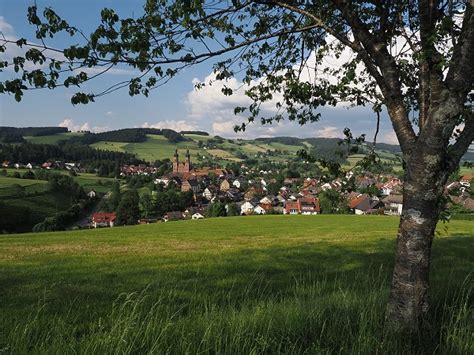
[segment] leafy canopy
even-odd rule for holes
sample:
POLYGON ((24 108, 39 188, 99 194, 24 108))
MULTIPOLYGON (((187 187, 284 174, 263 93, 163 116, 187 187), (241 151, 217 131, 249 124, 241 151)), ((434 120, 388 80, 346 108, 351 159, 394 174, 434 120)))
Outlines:
MULTIPOLYGON (((18 102, 26 89, 78 86, 81 90, 85 84, 115 67, 126 66, 134 68, 137 75, 98 92, 77 91, 70 100, 74 104, 85 104, 127 86, 130 95, 149 95, 151 91, 163 85, 185 68, 215 58, 214 69, 217 81, 240 77, 245 85, 243 89, 252 102, 248 107, 235 107, 235 114, 245 114, 248 120, 238 128, 243 130, 258 117, 263 124, 288 118, 301 124, 319 120, 318 107, 335 104, 342 101, 356 105, 371 105, 378 113, 384 103, 392 117, 395 104, 403 104, 406 116, 392 123, 403 147, 416 137, 406 112, 414 112, 413 121, 421 127, 423 119, 423 77, 440 78, 446 77, 452 81, 450 90, 455 90, 463 104, 469 101, 468 93, 472 88, 472 78, 463 83, 457 80, 458 71, 472 58, 472 51, 466 54, 463 47, 465 41, 472 41, 472 33, 464 34, 463 27, 472 26, 472 5, 465 1, 440 1, 430 7, 423 1, 397 1, 389 2, 367 1, 281 1, 273 0, 251 1, 236 0, 230 1, 146 0, 141 17, 121 19, 113 9, 106 8, 101 11, 101 22, 92 33, 86 34, 62 18, 51 8, 44 9, 41 14, 35 5, 28 9, 28 21, 36 27, 36 41, 3 39, 0 48, 3 52, 12 44, 25 49, 24 54, 0 62, 1 69, 12 68, 18 75, 14 78, 0 82, 0 93, 11 93, 18 102), (69 48, 55 48, 48 46, 46 39, 56 37, 60 32, 74 37, 69 48), (325 64, 327 56, 344 61, 342 65, 333 67, 325 64), (261 107, 268 101, 276 108, 270 114, 261 107), (31 70, 28 64, 34 64, 37 69, 31 70)), ((234 89, 224 84, 223 95, 232 95, 234 89)), ((466 116, 460 113, 452 127, 462 122, 466 116)))

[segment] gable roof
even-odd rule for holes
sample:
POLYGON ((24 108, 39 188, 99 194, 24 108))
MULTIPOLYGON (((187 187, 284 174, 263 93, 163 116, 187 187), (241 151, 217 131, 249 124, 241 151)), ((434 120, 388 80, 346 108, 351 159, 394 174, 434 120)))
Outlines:
POLYGON ((110 213, 94 213, 92 216, 92 221, 96 223, 105 223, 114 222, 116 218, 116 213, 114 212, 110 213))
POLYGON ((352 209, 356 208, 356 207, 364 201, 369 199, 369 196, 365 194, 359 194, 355 197, 350 198, 348 205, 349 208, 352 209))
POLYGON ((171 212, 167 212, 165 215, 165 217, 169 220, 174 220, 183 219, 183 213, 179 211, 173 211, 171 212))
POLYGON ((382 200, 384 203, 388 203, 401 204, 403 203, 403 197, 402 195, 398 195, 392 194, 394 195, 389 195, 382 200))

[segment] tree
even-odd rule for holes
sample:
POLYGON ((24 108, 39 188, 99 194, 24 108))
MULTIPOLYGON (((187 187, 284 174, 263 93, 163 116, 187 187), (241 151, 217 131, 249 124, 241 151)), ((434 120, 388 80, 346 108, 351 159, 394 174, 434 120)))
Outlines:
POLYGON ((150 218, 154 213, 154 206, 151 197, 149 193, 144 193, 140 198, 140 208, 141 216, 145 218, 150 218))
POLYGON ((29 170, 25 172, 22 176, 23 179, 35 179, 36 177, 33 171, 31 170, 29 170))
POLYGON ((240 209, 237 205, 236 203, 229 203, 227 206, 227 216, 239 216, 240 214, 240 209))
POLYGON ((121 196, 120 185, 118 181, 114 181, 114 182, 112 186, 110 197, 107 202, 110 206, 110 210, 115 211, 118 207, 120 203, 122 197, 121 196))
POLYGON ((341 203, 341 197, 340 195, 337 191, 330 189, 322 191, 319 195, 320 207, 323 214, 329 214, 338 213, 341 203))
POLYGON ((117 225, 133 225, 137 224, 140 217, 139 201, 139 197, 138 192, 134 189, 125 192, 122 197, 117 209, 116 214, 117 215, 116 220, 117 225))
POLYGON ((207 209, 206 214, 207 217, 225 217, 227 214, 225 207, 225 204, 220 202, 214 202, 216 203, 211 203, 207 209))
POLYGON ((319 107, 343 102, 373 106, 377 128, 382 108, 386 108, 401 147, 404 167, 404 206, 397 237, 396 257, 386 315, 388 325, 397 330, 417 332, 429 309, 429 274, 433 236, 443 205, 442 192, 448 176, 455 170, 474 137, 474 118, 471 92, 474 81, 474 6, 473 1, 364 1, 338 0, 292 1, 274 0, 218 2, 178 1, 170 2, 147 0, 141 17, 121 19, 112 9, 101 10, 102 23, 88 36, 69 24, 48 7, 40 18, 36 6, 29 7, 28 21, 36 27, 39 44, 20 39, 16 41, 4 38, 2 48, 13 45, 26 48, 25 54, 0 63, 3 67, 11 66, 20 74, 17 78, 0 82, 0 92, 12 94, 18 102, 27 89, 78 86, 100 76, 100 72, 90 77, 83 68, 94 67, 105 72, 116 66, 131 66, 142 74, 97 93, 78 92, 71 97, 72 104, 87 103, 126 86, 132 96, 142 94, 146 96, 187 67, 220 56, 214 67, 216 80, 223 80, 222 93, 231 96, 236 88, 227 79, 241 75, 250 104, 235 108, 236 115, 246 115, 247 120, 235 128, 242 131, 257 118, 264 124, 285 119, 303 124, 320 119, 319 107), (61 32, 74 36, 74 45, 61 49, 48 47, 44 40, 61 32), (327 56, 338 57, 343 63, 336 67, 324 65, 327 56), (274 104, 276 110, 268 112, 261 103, 274 104), (32 71, 26 64, 49 64, 32 71), (63 54, 65 60, 57 60, 52 52, 63 54))

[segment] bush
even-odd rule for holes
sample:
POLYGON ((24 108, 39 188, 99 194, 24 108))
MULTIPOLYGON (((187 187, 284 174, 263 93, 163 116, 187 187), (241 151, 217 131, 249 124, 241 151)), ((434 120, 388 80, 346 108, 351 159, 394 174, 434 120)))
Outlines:
POLYGON ((84 207, 79 204, 75 204, 66 211, 61 211, 50 217, 46 217, 44 221, 37 224, 33 227, 32 232, 58 231, 65 230, 68 226, 76 221, 84 215, 83 212, 84 207))
POLYGON ((33 171, 31 170, 29 170, 23 174, 22 178, 25 179, 36 179, 36 177, 33 171))

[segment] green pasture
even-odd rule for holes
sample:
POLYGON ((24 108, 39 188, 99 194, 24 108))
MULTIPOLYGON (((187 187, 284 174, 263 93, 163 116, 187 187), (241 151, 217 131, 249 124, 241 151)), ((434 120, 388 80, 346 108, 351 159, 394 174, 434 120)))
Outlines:
POLYGON ((184 134, 184 137, 189 138, 196 142, 200 141, 205 142, 206 142, 214 137, 210 136, 207 136, 194 134, 184 134))
POLYGON ((84 173, 80 173, 74 177, 74 181, 83 187, 86 192, 92 190, 99 192, 106 193, 111 189, 113 184, 116 179, 104 177, 100 177, 94 174, 84 173))
POLYGON ((240 353, 383 354, 421 353, 460 354, 474 353, 473 324, 472 280, 474 240, 474 222, 454 221, 440 227, 434 242, 431 282, 432 309, 431 314, 433 326, 425 337, 411 342, 402 337, 383 335, 384 305, 388 295, 390 274, 393 264, 397 218, 380 216, 329 215, 311 216, 279 216, 218 218, 96 230, 0 236, 0 349, 7 353, 90 353, 113 354, 117 353, 230 354, 240 353))
POLYGON ((38 144, 56 144, 60 141, 63 140, 67 140, 75 136, 79 136, 83 135, 83 133, 73 132, 68 132, 66 133, 60 133, 52 135, 40 136, 26 136, 24 137, 28 142, 38 144))
POLYGON ((28 208, 29 212, 18 220, 19 225, 17 230, 24 231, 32 230, 31 229, 34 225, 43 221, 47 217, 54 215, 55 213, 67 210, 73 203, 71 197, 66 194, 46 190, 37 194, 30 194, 25 196, 17 195, 5 197, 1 196, 3 203, 9 208, 16 210, 15 208, 28 208))
POLYGON ((0 196, 5 197, 14 195, 20 190, 24 193, 28 194, 35 193, 41 193, 47 190, 47 181, 35 180, 25 179, 21 179, 10 177, 0 176, 0 196), (21 189, 17 189, 18 185, 21 189))
POLYGON ((164 136, 158 135, 147 135, 148 139, 144 142, 138 143, 108 142, 103 141, 92 144, 91 146, 97 149, 131 153, 137 155, 137 157, 146 161, 153 161, 167 158, 171 160, 177 148, 183 160, 187 149, 189 149, 191 156, 195 158, 198 153, 197 143, 194 141, 188 141, 176 143, 170 143, 164 136))
POLYGON ((108 151, 125 152, 125 147, 126 147, 128 143, 122 142, 117 142, 102 141, 89 145, 92 147, 96 149, 108 151))

